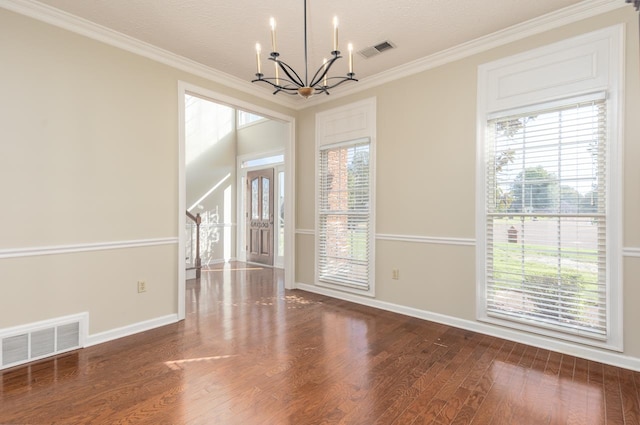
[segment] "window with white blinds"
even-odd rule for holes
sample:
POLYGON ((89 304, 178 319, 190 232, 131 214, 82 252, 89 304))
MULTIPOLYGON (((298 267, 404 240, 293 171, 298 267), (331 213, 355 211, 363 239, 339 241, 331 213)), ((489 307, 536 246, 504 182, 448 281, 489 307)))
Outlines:
POLYGON ((318 261, 317 268, 319 281, 367 291, 370 285, 371 209, 370 195, 371 183, 371 163, 370 142, 368 138, 336 145, 321 147, 319 151, 318 224, 318 261))
POLYGON ((492 119, 487 122, 485 190, 485 261, 486 265, 484 307, 487 316, 595 339, 606 340, 608 328, 607 317, 607 264, 607 141, 606 102, 603 95, 551 104, 528 112, 492 119))

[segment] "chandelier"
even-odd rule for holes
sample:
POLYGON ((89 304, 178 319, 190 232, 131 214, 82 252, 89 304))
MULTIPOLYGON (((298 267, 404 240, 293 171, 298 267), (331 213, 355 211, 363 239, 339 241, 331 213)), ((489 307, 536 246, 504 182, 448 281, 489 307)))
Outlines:
POLYGON ((275 18, 270 18, 271 34, 271 53, 267 59, 274 62, 275 77, 265 77, 262 72, 261 59, 261 47, 259 43, 256 44, 256 57, 257 69, 256 78, 252 82, 260 82, 268 84, 274 88, 274 95, 280 92, 292 95, 297 94, 305 98, 309 98, 317 92, 322 92, 328 95, 330 90, 347 81, 358 81, 353 71, 353 44, 348 44, 348 72, 346 76, 334 77, 328 77, 329 71, 335 62, 342 57, 338 48, 338 22, 335 16, 333 20, 333 49, 330 53, 332 57, 327 61, 326 57, 321 65, 309 81, 308 60, 307 19, 307 2, 304 0, 304 59, 305 63, 304 74, 304 79, 290 66, 280 59, 280 54, 277 50, 276 41, 275 18), (281 69, 283 76, 279 75, 281 69))

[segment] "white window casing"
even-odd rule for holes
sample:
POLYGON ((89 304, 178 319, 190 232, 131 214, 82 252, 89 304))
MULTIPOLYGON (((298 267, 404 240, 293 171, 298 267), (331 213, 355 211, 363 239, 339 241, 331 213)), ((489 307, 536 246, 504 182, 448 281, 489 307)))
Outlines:
POLYGON ((623 27, 614 26, 480 66, 478 76, 477 213, 477 315, 479 320, 561 339, 614 350, 622 351, 622 274, 621 261, 622 185, 621 174, 623 59, 623 27))
POLYGON ((375 98, 316 114, 316 256, 315 281, 317 285, 348 292, 371 296, 375 295, 374 263, 375 252, 375 98))
POLYGON ((370 142, 368 138, 337 145, 322 147, 319 153, 319 160, 318 227, 318 278, 320 282, 360 289, 368 291, 371 277, 369 267, 370 258, 369 251, 373 242, 369 229, 371 221, 369 168, 370 164, 370 142))

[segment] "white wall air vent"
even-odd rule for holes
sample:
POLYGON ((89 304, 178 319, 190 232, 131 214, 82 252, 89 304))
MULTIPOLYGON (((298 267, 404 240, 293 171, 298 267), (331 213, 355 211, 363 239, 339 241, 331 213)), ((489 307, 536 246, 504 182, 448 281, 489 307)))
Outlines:
POLYGON ((0 330, 0 370, 62 353, 83 347, 88 329, 88 312, 75 315, 68 316, 6 329, 0 330))
POLYGON ((367 47, 359 51, 358 53, 365 58, 369 58, 391 49, 396 48, 395 44, 389 41, 383 41, 373 46, 367 47))

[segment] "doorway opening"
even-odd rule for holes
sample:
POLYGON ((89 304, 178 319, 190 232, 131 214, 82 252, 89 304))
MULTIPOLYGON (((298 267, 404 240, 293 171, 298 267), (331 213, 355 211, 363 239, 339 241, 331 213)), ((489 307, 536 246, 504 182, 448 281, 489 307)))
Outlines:
POLYGON ((294 118, 180 81, 179 86, 178 232, 179 236, 178 259, 178 315, 181 320, 185 317, 185 291, 188 266, 195 262, 195 246, 199 251, 203 270, 216 264, 237 260, 260 263, 283 269, 285 289, 294 288, 294 230, 292 221, 284 217, 294 217, 293 189, 294 175, 294 118), (246 186, 250 178, 255 181, 255 198, 248 198, 252 193, 246 186), (193 233, 197 223, 200 228, 199 238, 193 233), (255 179, 255 172, 260 169, 264 173, 255 179), (249 212, 254 220, 248 220, 249 212))

